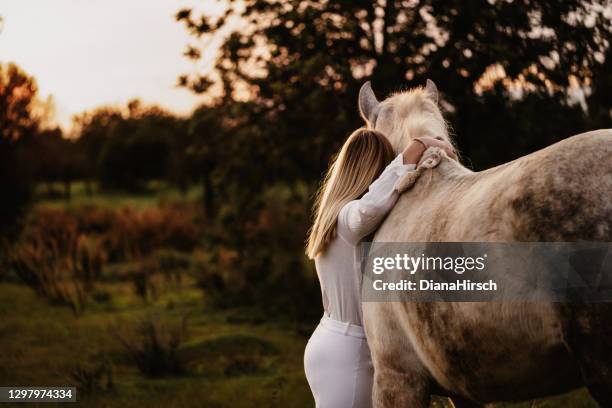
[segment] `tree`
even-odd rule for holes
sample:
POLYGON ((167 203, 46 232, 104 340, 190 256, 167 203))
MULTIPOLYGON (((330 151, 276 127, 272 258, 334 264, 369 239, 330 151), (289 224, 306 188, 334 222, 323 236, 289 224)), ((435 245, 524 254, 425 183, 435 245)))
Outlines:
POLYGON ((127 189, 142 189, 147 181, 167 178, 175 145, 184 132, 182 121, 159 107, 142 105, 137 99, 128 103, 126 109, 102 107, 92 112, 87 112, 75 118, 78 137, 77 146, 85 162, 84 175, 90 180, 95 178, 107 187, 127 189))
POLYGON ((118 108, 106 107, 101 107, 91 111, 83 113, 74 117, 74 122, 75 134, 79 136, 76 142, 80 160, 81 177, 86 181, 86 187, 89 194, 92 194, 92 181, 100 179, 99 161, 100 157, 100 153, 108 139, 108 135, 113 129, 117 127, 119 122, 123 120, 122 114, 118 108))
POLYGON ((583 84, 602 74, 602 58, 609 46, 610 22, 596 1, 469 0, 331 0, 322 2, 307 0, 247 0, 227 3, 227 12, 215 16, 192 9, 181 9, 175 16, 194 37, 184 55, 198 62, 208 62, 211 47, 222 42, 211 69, 181 76, 178 83, 197 93, 207 92, 216 98, 197 113, 204 129, 219 126, 219 132, 195 131, 191 143, 204 149, 203 161, 214 165, 213 179, 223 180, 215 190, 223 207, 214 221, 218 233, 210 239, 212 251, 230 248, 236 259, 230 268, 254 293, 238 288, 237 300, 259 304, 264 303, 313 305, 305 291, 301 293, 290 288, 307 287, 299 273, 312 277, 303 256, 303 238, 307 233, 309 200, 332 156, 351 131, 363 124, 356 109, 358 89, 369 78, 380 97, 406 84, 423 85, 427 76, 437 82, 442 92, 442 102, 466 161, 479 169, 505 162, 589 127, 582 108, 569 102, 567 88, 570 78, 583 84), (270 296, 270 287, 277 293, 292 293, 291 300, 270 296))
POLYGON ((0 65, 0 141, 8 143, 14 143, 21 139, 34 135, 38 129, 39 124, 34 111, 37 98, 38 89, 35 80, 13 63, 0 65))
POLYGON ((30 166, 30 162, 19 162, 18 154, 21 147, 39 131, 39 121, 34 112, 34 106, 37 99, 37 88, 35 80, 14 64, 0 64, 0 184, 2 188, 2 202, 0 206, 0 232, 4 232, 16 222, 29 198, 29 187, 33 170, 30 166))
POLYGON ((229 145, 223 141, 227 141, 227 135, 222 126, 221 112, 213 108, 201 107, 194 112, 188 124, 188 142, 184 148, 184 155, 188 169, 184 172, 190 175, 192 179, 200 179, 203 193, 203 208, 207 217, 215 217, 217 204, 216 184, 213 179, 218 166, 229 156, 221 153, 226 151, 229 145))
MULTIPOLYGON (((359 124, 355 107, 357 89, 367 79, 372 79, 376 90, 382 95, 402 85, 405 80, 421 85, 427 76, 437 82, 445 100, 455 113, 451 118, 462 148, 469 156, 473 150, 490 147, 495 140, 473 132, 468 121, 477 116, 482 94, 493 93, 510 104, 517 96, 509 90, 512 84, 567 107, 567 87, 571 76, 584 85, 602 65, 597 56, 606 55, 612 30, 610 19, 606 17, 610 3, 577 0, 560 2, 520 0, 511 2, 478 0, 469 2, 454 0, 327 1, 292 0, 287 2, 248 0, 244 2, 229 2, 226 14, 212 16, 189 9, 181 9, 176 16, 198 41, 189 46, 186 55, 196 61, 206 54, 198 44, 208 45, 215 36, 226 35, 213 70, 181 77, 180 83, 197 92, 207 91, 215 82, 222 82, 223 99, 249 98, 270 111, 264 116, 293 158, 307 157, 316 163, 313 167, 298 161, 311 177, 320 172, 327 158, 349 131, 359 124), (505 92, 494 89, 499 81, 505 92)), ((549 130, 562 134, 564 129, 557 127, 549 130)), ((538 126, 537 118, 532 116, 532 126, 538 126)), ((513 123, 499 123, 502 127, 513 123)))
POLYGON ((588 106, 593 128, 607 128, 612 127, 612 92, 609 91, 612 89, 612 47, 608 47, 603 63, 596 67, 593 73, 591 84, 591 93, 588 98, 588 106))
POLYGON ((34 181, 47 183, 49 195, 52 195, 51 183, 60 182, 64 184, 64 198, 69 199, 71 195, 71 185, 73 181, 77 180, 80 175, 82 161, 79 156, 76 143, 72 140, 63 137, 63 133, 60 128, 43 129, 22 148, 22 154, 19 156, 26 158, 33 163, 34 171, 34 181))

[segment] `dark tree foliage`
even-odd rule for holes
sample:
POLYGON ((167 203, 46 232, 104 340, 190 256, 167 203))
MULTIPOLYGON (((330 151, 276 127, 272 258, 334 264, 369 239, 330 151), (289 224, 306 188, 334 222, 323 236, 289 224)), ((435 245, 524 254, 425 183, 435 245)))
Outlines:
POLYGON ((194 112, 188 124, 186 141, 182 151, 187 166, 186 173, 188 179, 201 181, 203 193, 203 207, 207 216, 212 217, 216 216, 217 198, 217 193, 220 176, 221 164, 227 160, 229 156, 228 151, 230 147, 226 137, 223 122, 224 113, 219 109, 203 107, 194 112))
POLYGON ((597 66, 593 69, 593 73, 591 81, 591 88, 592 92, 588 100, 589 113, 594 127, 599 128, 604 128, 611 127, 612 107, 612 47, 609 47, 606 51, 604 63, 597 66))
MULTIPOLYGON (((484 104, 494 95, 499 109, 508 110, 523 102, 508 91, 508 84, 513 81, 542 101, 520 118, 526 123, 516 127, 509 112, 493 111, 498 127, 506 128, 518 139, 534 139, 548 131, 553 132, 536 142, 521 140, 512 144, 519 146, 538 146, 567 136, 567 121, 537 129, 546 119, 548 101, 562 111, 569 109, 566 94, 570 76, 582 85, 607 70, 601 62, 608 49, 611 30, 610 5, 595 1, 452 1, 445 0, 383 1, 251 1, 230 3, 224 15, 212 16, 189 9, 180 10, 176 16, 198 40, 189 46, 186 56, 197 60, 204 55, 199 45, 206 47, 214 36, 227 35, 213 69, 205 75, 192 74, 180 77, 180 83, 197 92, 205 92, 216 81, 223 83, 224 103, 245 96, 268 111, 262 117, 261 128, 292 162, 282 174, 311 178, 320 174, 330 155, 350 130, 359 125, 355 104, 358 87, 367 79, 373 79, 374 88, 381 96, 407 85, 420 85, 428 77, 435 81, 453 110, 450 118, 461 148, 468 157, 480 150, 493 148, 500 140, 473 125, 492 113, 484 104), (503 68, 503 78, 482 78, 496 66, 503 68), (503 82, 505 90, 498 89, 492 82, 503 82)), ((477 168, 506 161, 508 154, 481 161, 477 155, 472 161, 477 168)), ((578 112, 571 115, 577 121, 569 128, 583 130, 590 124, 578 112)), ((517 155, 524 154, 529 150, 513 150, 517 155)))
MULTIPOLYGON (((225 13, 214 15, 198 9, 181 9, 175 16, 193 36, 184 55, 197 62, 210 62, 210 49, 221 40, 223 44, 207 70, 180 76, 179 84, 193 91, 218 96, 210 105, 203 107, 193 116, 188 150, 198 156, 197 167, 213 181, 205 190, 214 192, 215 201, 222 204, 215 221, 219 231, 210 238, 212 251, 230 248, 237 255, 232 266, 253 291, 239 290, 232 299, 252 304, 269 304, 314 315, 320 310, 311 300, 317 296, 316 286, 307 278, 310 265, 300 257, 308 225, 309 200, 329 161, 350 132, 363 124, 357 113, 357 93, 363 81, 372 80, 379 97, 408 86, 422 85, 427 77, 435 81, 442 92, 442 105, 467 166, 481 169, 503 163, 590 128, 610 126, 609 73, 610 5, 594 1, 408 0, 323 0, 249 0, 228 2, 225 13), (587 99, 589 116, 570 96, 570 82, 592 92, 587 99)), ((225 282, 221 273, 216 281, 225 282)))
POLYGON ((122 113, 119 109, 107 107, 101 107, 93 111, 82 113, 74 118, 75 131, 78 136, 77 145, 82 158, 81 165, 81 177, 88 182, 89 187, 91 182, 100 178, 101 174, 99 167, 100 157, 100 153, 103 149, 106 142, 110 139, 110 135, 123 119, 122 113))
POLYGON ((82 166, 82 159, 77 145, 74 141, 63 137, 62 131, 58 128, 42 130, 23 147, 20 157, 22 161, 26 161, 30 162, 33 169, 34 180, 48 185, 47 192, 52 196, 55 192, 51 187, 51 183, 59 182, 64 184, 64 198, 69 199, 71 191, 71 183, 79 179, 82 166))
POLYGON ((0 203, 0 232, 4 232, 15 224, 29 197, 29 187, 32 175, 32 171, 27 162, 23 164, 19 159, 20 148, 38 133, 39 121, 33 111, 38 89, 34 79, 14 64, 0 64, 0 184, 2 188, 2 199, 0 203))
POLYGON ((17 66, 11 63, 7 65, 0 65, 0 130, 1 140, 10 143, 14 143, 21 139, 29 137, 35 134, 39 126, 39 122, 33 112, 38 90, 35 80, 17 66))
POLYGON ((182 120, 156 107, 144 107, 137 101, 131 101, 125 111, 111 108, 101 108, 93 112, 83 114, 77 120, 80 135, 77 145, 83 157, 82 163, 85 177, 98 179, 105 187, 136 190, 144 188, 147 181, 169 178, 171 171, 177 164, 172 160, 179 160, 174 154, 175 146, 184 136, 182 120))

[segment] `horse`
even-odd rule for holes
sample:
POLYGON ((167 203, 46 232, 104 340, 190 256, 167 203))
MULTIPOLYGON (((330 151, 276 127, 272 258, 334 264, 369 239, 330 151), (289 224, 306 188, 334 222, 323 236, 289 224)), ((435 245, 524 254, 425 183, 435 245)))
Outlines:
MULTIPOLYGON (((373 404, 377 407, 428 407, 432 394, 448 396, 456 407, 478 407, 488 403, 522 401, 559 394, 584 385, 601 407, 612 407, 612 303, 558 303, 544 302, 363 302, 364 326, 374 365, 373 404)), ((373 242, 534 242, 612 241, 612 128, 572 136, 537 152, 484 171, 474 172, 439 151, 438 162, 413 176, 397 203, 375 234, 373 242)), ((428 80, 426 86, 397 93, 380 102, 376 98, 369 82, 362 86, 359 96, 359 110, 367 126, 384 133, 398 154, 416 137, 438 137, 453 143, 438 103, 438 91, 434 83, 428 80)))

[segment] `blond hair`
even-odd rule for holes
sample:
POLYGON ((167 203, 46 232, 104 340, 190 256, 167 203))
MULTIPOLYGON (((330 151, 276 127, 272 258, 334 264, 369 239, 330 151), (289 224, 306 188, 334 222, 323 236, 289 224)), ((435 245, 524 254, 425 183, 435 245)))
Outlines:
POLYGON ((360 128, 351 134, 330 166, 317 193, 313 213, 314 222, 309 232, 306 249, 306 253, 311 260, 324 252, 331 241, 336 237, 337 229, 337 219, 341 209, 349 202, 359 198, 367 191, 369 186, 381 173, 394 156, 393 148, 385 136, 379 132, 370 129, 360 128))

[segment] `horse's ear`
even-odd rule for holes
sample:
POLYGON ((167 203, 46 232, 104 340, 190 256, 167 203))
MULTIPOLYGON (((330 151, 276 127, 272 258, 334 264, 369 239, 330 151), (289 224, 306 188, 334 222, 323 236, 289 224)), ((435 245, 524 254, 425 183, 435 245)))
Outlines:
POLYGON ((438 91, 437 87, 433 81, 429 79, 426 80, 426 85, 425 89, 427 94, 434 102, 438 103, 438 91))
POLYGON ((363 119, 367 122, 370 127, 374 127, 376 122, 376 118, 379 112, 380 108, 380 104, 375 95, 372 89, 370 80, 362 85, 359 93, 358 104, 360 113, 363 119))

